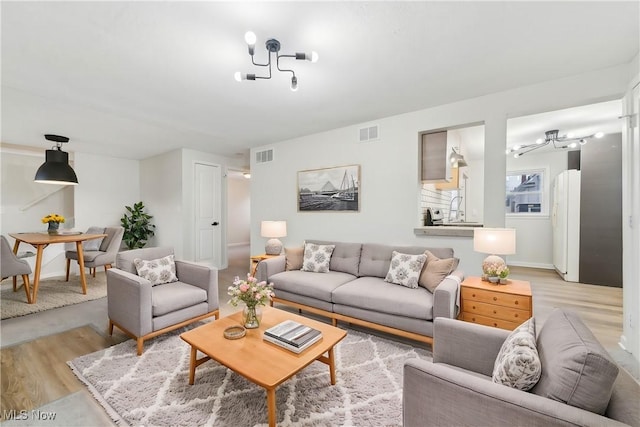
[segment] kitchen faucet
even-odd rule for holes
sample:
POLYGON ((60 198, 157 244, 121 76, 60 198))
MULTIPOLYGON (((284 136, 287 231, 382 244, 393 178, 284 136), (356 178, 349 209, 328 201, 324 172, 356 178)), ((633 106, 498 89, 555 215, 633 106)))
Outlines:
POLYGON ((451 200, 448 214, 448 218, 449 222, 452 222, 451 216, 452 212, 452 208, 453 204, 456 199, 459 199, 457 206, 456 213, 453 219, 453 222, 457 222, 461 221, 460 218, 460 206, 462 202, 463 198, 462 196, 456 196, 451 200))

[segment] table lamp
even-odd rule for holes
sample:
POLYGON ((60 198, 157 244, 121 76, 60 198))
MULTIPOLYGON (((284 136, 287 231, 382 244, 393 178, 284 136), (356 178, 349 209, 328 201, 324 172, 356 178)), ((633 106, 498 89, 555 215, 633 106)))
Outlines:
POLYGON ((287 236, 286 221, 261 221, 261 236, 269 238, 265 247, 265 251, 267 255, 279 255, 282 251, 283 246, 281 241, 277 238, 287 236))
MULTIPOLYGON (((506 265, 505 261, 498 255, 508 255, 516 253, 516 230, 509 228, 489 228, 479 227, 474 229, 474 251, 482 253, 490 254, 483 262, 483 266, 489 264, 493 264, 497 266, 502 265, 506 265)), ((483 274, 485 272, 483 267, 483 274)))

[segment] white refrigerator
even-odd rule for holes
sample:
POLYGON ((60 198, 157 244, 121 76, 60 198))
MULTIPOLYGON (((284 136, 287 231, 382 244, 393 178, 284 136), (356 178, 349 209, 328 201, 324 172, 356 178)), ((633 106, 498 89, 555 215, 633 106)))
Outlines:
POLYGON ((579 259, 580 237, 580 170, 568 170, 561 173, 555 178, 553 188, 552 222, 553 234, 553 260, 554 266, 559 275, 566 281, 579 282, 579 259))

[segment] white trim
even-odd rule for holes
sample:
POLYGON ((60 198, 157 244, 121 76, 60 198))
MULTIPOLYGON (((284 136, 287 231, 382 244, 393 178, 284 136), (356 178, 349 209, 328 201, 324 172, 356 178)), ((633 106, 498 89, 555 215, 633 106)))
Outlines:
POLYGON ((553 265, 554 264, 538 263, 534 263, 523 261, 518 261, 512 262, 508 260, 507 259, 507 264, 511 266, 534 268, 553 270, 555 269, 553 265))

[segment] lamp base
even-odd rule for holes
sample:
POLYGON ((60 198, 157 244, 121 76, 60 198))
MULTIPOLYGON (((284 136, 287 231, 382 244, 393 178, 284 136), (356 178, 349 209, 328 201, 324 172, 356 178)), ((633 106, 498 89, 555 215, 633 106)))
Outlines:
POLYGON ((282 251, 283 247, 282 243, 279 239, 273 238, 267 241, 265 248, 265 253, 268 255, 280 255, 282 251))

